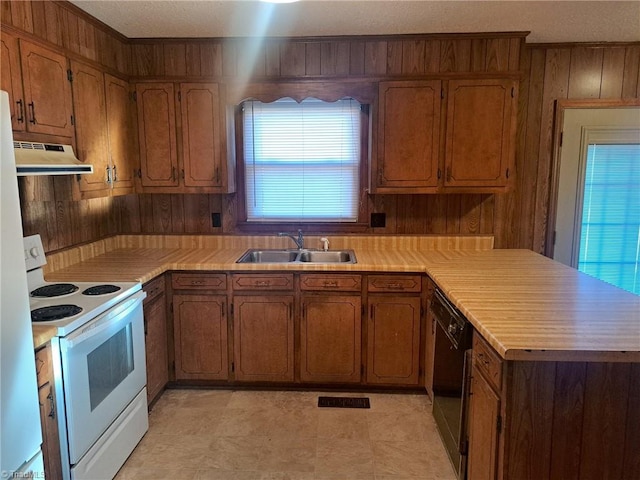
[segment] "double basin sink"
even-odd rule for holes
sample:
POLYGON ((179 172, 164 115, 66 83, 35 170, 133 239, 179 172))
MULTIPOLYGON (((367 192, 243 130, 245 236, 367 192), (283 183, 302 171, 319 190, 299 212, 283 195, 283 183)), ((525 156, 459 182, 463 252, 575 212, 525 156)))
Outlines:
POLYGON ((313 250, 261 249, 250 249, 239 258, 235 263, 250 263, 255 264, 278 263, 298 263, 321 264, 333 264, 337 263, 344 264, 352 264, 357 263, 354 250, 335 250, 331 251, 313 250))

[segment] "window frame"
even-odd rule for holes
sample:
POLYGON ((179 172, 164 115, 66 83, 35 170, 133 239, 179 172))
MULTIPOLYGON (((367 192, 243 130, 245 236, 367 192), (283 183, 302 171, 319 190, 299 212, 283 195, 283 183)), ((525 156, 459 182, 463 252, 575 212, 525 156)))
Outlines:
POLYGON ((373 84, 342 83, 333 85, 324 83, 286 83, 282 84, 264 84, 248 85, 243 92, 230 93, 234 108, 233 114, 234 118, 236 161, 236 228, 243 232, 268 233, 300 229, 306 232, 333 233, 353 233, 366 232, 369 227, 368 184, 372 123, 371 112, 374 99, 375 89, 373 84), (360 119, 361 123, 360 140, 359 189, 358 195, 359 199, 357 222, 321 222, 303 221, 297 222, 247 221, 245 166, 243 121, 242 114, 242 101, 253 100, 270 103, 281 98, 291 98, 298 102, 311 97, 330 102, 345 98, 352 98, 361 104, 360 119))

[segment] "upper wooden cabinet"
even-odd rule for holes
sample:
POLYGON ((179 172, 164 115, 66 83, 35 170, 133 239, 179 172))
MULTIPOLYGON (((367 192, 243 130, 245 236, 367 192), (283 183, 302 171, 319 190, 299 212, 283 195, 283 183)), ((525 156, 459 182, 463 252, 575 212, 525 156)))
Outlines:
POLYGON ((131 141, 129 114, 129 88, 127 82, 102 72, 83 63, 72 61, 71 65, 73 89, 73 101, 77 142, 77 154, 80 160, 93 165, 94 173, 77 176, 83 197, 105 196, 132 193, 134 185, 133 180, 134 167, 131 152, 131 141))
POLYGON ((1 54, 0 85, 0 89, 7 91, 9 96, 9 101, 11 112, 12 129, 15 131, 24 131, 26 128, 26 122, 24 98, 22 89, 19 52, 18 47, 18 40, 14 37, 3 32, 0 41, 1 54))
POLYGON ((74 130, 72 122, 72 105, 71 84, 68 76, 67 59, 62 55, 21 39, 19 42, 23 84, 25 112, 26 120, 25 124, 27 132, 69 137, 73 136, 74 130))
POLYGON ((138 118, 140 154, 140 175, 142 187, 165 187, 178 186, 178 165, 175 118, 174 87, 172 83, 146 83, 136 85, 136 95, 138 118))
POLYGON ((517 81, 509 78, 490 79, 463 79, 423 81, 380 82, 377 139, 377 150, 373 156, 371 168, 371 193, 492 193, 505 191, 512 176, 515 153, 517 81), (447 99, 442 106, 441 96, 447 99))
POLYGON ((191 193, 230 193, 235 191, 235 171, 227 156, 225 121, 219 85, 212 83, 184 83, 176 85, 168 83, 145 83, 137 85, 138 121, 139 127, 141 166, 141 185, 144 192, 191 193))
POLYGON ((137 164, 134 149, 136 137, 131 134, 131 104, 129 86, 127 82, 111 75, 104 74, 109 148, 109 159, 111 167, 111 179, 112 195, 131 194, 134 189, 134 173, 137 164))
POLYGON ((451 80, 448 87, 444 187, 505 187, 511 174, 515 145, 516 123, 516 81, 508 79, 483 79, 479 80, 451 80))
POLYGON ((379 88, 378 147, 377 164, 373 166, 377 193, 395 193, 399 190, 408 192, 421 193, 435 189, 438 185, 440 138, 441 80, 430 81, 403 81, 381 82, 379 88))
POLYGON ((183 174, 184 185, 190 187, 220 187, 224 175, 221 157, 220 104, 217 84, 199 84, 181 84, 179 97, 181 106, 183 156, 184 162, 183 174))
POLYGON ((75 125, 77 136, 77 145, 76 154, 80 160, 93 166, 93 173, 78 176, 81 191, 105 191, 107 195, 110 187, 111 169, 109 162, 106 105, 105 98, 104 78, 102 72, 85 64, 73 61, 70 66, 73 73, 73 100, 75 116, 75 125))

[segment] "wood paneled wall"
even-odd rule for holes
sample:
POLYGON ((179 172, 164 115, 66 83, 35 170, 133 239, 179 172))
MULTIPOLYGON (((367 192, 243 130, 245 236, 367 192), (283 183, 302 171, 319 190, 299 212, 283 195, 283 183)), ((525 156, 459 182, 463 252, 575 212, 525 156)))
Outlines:
POLYGON ((495 195, 494 228, 496 248, 528 248, 540 253, 545 252, 552 161, 555 102, 559 99, 607 99, 640 98, 640 43, 621 45, 532 45, 522 49, 521 68, 524 73, 520 87, 517 150, 517 186, 511 194, 495 195))
POLYGON ((2 0, 0 12, 2 23, 13 27, 66 50, 68 52, 99 63, 109 69, 125 74, 130 74, 131 56, 131 48, 126 38, 97 20, 89 16, 69 2, 59 1, 14 1, 2 0))
MULTIPOLYGON (((526 248, 544 252, 549 199, 554 111, 555 100, 563 98, 640 98, 640 44, 556 45, 521 45, 523 39, 504 36, 486 38, 476 35, 458 37, 450 35, 391 37, 273 39, 257 44, 241 39, 176 40, 160 41, 128 40, 66 2, 1 1, 2 22, 64 49, 136 78, 209 79, 233 83, 251 75, 258 79, 298 78, 309 79, 344 77, 409 77, 435 73, 522 71, 519 102, 516 187, 512 193, 495 195, 381 195, 368 197, 369 211, 387 213, 385 228, 371 228, 367 232, 381 234, 468 233, 494 234, 496 248, 526 248)), ((119 233, 235 233, 235 203, 233 195, 136 195, 102 199, 73 201, 69 185, 70 179, 40 177, 20 182, 25 234, 41 233, 48 252, 119 233), (211 227, 211 213, 222 213, 222 228, 211 227)))
POLYGON ((267 39, 263 41, 246 39, 228 39, 169 41, 154 41, 134 40, 132 46, 132 75, 139 77, 180 77, 216 79, 271 78, 307 78, 387 76, 405 76, 465 72, 494 72, 517 71, 523 34, 479 34, 465 36, 455 35, 378 37, 330 38, 288 39, 267 39))

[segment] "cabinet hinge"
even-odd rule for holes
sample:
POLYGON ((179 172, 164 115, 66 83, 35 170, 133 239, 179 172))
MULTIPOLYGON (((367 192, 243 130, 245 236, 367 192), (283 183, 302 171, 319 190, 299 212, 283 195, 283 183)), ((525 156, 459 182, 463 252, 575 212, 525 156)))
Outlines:
POLYGON ((502 418, 500 414, 497 418, 497 426, 496 424, 497 432, 500 433, 501 433, 502 427, 502 418))
POLYGON ((135 91, 131 93, 131 99, 135 102, 137 102, 137 92, 135 91))
POLYGON ((67 77, 69 82, 73 82, 73 73, 71 69, 68 69, 67 72, 67 77))
POLYGON ((506 178, 509 179, 510 174, 510 170, 508 167, 506 170, 506 178))
POLYGON ((437 171, 437 179, 440 180, 442 176, 442 173, 440 168, 438 168, 437 171))
POLYGON ((141 169, 138 169, 136 173, 138 178, 142 179, 140 178, 142 178, 141 169))
POLYGON ((233 373, 235 370, 235 366, 234 362, 231 362, 231 372, 233 373))
POLYGON ((181 101, 181 91, 178 91, 177 93, 178 101, 181 101))
POLYGON ((464 440, 461 446, 461 455, 467 455, 468 451, 469 439, 468 441, 468 438, 464 440))
POLYGON ((70 120, 71 121, 71 125, 75 125, 74 117, 75 116, 71 115, 70 120))
POLYGON ((445 97, 444 88, 441 88, 441 99, 444 99, 445 97))
POLYGON ((515 87, 512 87, 511 90, 511 97, 514 98, 515 96, 515 87))

